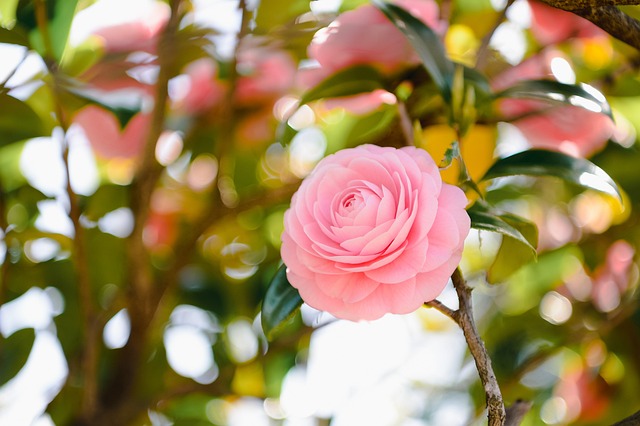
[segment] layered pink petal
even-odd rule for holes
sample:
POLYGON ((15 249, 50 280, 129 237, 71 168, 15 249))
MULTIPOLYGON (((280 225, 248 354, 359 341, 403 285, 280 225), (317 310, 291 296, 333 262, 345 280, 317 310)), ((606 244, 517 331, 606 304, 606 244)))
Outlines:
POLYGON ((378 318, 386 313, 409 313, 440 293, 460 260, 464 239, 469 231, 469 218, 465 209, 467 199, 459 188, 442 183, 435 163, 426 151, 414 148, 393 148, 365 145, 345 150, 324 158, 306 179, 292 199, 292 206, 285 214, 285 230, 282 237, 282 258, 288 268, 288 278, 309 305, 329 312, 338 317, 353 320, 378 318))

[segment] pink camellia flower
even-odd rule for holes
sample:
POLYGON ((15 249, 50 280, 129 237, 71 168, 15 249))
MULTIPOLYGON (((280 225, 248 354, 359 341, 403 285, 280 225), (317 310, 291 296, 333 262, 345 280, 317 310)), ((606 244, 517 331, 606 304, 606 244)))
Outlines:
MULTIPOLYGON (((371 65, 386 74, 393 74, 418 63, 419 59, 409 41, 384 14, 372 5, 364 5, 351 11, 343 13, 327 27, 317 32, 308 48, 308 56, 318 63, 318 67, 301 70, 298 82, 304 87, 312 87, 336 72, 358 65, 371 65)), ((438 5, 432 0, 401 0, 394 2, 408 11, 438 33, 443 33, 445 26, 439 19, 438 5)), ((353 105, 357 106, 353 112, 361 114, 372 111, 388 101, 388 97, 393 95, 389 93, 386 97, 370 96, 352 97, 351 103, 340 104, 332 103, 333 106, 339 105, 349 109, 353 105)))
MULTIPOLYGON (((604 114, 576 106, 554 106, 536 101, 517 99, 505 99, 499 104, 499 109, 505 116, 516 119, 513 122, 524 135, 532 147, 558 151, 577 157, 587 157, 602 149, 610 137, 614 134, 615 126, 612 120, 604 114), (518 119, 516 117, 526 114, 531 114, 518 119)), ((531 79, 555 79, 554 69, 557 73, 571 67, 563 54, 555 50, 547 50, 502 73, 493 79, 492 85, 495 90, 502 90, 522 80, 531 79)))
POLYGON ((122 130, 116 117, 110 112, 94 105, 90 105, 85 107, 75 115, 74 124, 80 126, 96 154, 105 159, 118 158, 137 158, 142 152, 152 119, 149 114, 137 113, 122 130))
POLYGON ((467 200, 462 190, 457 187, 443 183, 434 161, 426 151, 413 147, 395 148, 363 145, 355 148, 342 150, 321 160, 292 198, 290 209, 285 214, 281 253, 290 283, 298 289, 303 300, 312 307, 329 312, 339 318, 354 320, 374 320, 388 313, 402 314, 411 312, 440 294, 460 260, 465 238, 470 228, 470 220, 465 210, 467 200))
POLYGON ((549 6, 539 1, 529 1, 532 18, 531 29, 533 35, 543 45, 555 44, 573 37, 580 38, 588 38, 600 36, 606 33, 594 24, 578 15, 549 6))

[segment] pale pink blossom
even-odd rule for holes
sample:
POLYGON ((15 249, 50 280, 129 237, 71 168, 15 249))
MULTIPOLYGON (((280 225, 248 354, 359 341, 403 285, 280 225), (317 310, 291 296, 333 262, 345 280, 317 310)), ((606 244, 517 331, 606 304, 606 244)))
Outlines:
POLYGON ((470 220, 465 208, 467 200, 461 188, 443 183, 437 165, 426 151, 413 147, 395 148, 364 145, 355 148, 342 150, 323 159, 303 182, 291 201, 291 207, 285 214, 281 253, 290 283, 298 289, 303 300, 312 307, 326 311, 340 318, 352 320, 373 320, 387 313, 403 314, 412 312, 441 293, 460 260, 465 238, 469 232, 470 220))
MULTIPOLYGON (((299 84, 304 87, 313 87, 323 80, 339 71, 358 65, 371 65, 386 74, 394 74, 419 63, 419 59, 409 41, 384 14, 372 5, 363 5, 351 11, 343 13, 328 26, 317 32, 308 48, 308 56, 317 62, 318 66, 302 70, 299 77, 299 84)), ((437 32, 444 33, 445 24, 439 20, 438 5, 432 0, 400 0, 395 3, 404 8, 437 32)), ((394 96, 390 93, 384 97, 376 96, 358 98, 356 103, 343 102, 341 97, 330 105, 335 106, 339 105, 349 110, 351 106, 356 106, 352 112, 362 114, 370 112, 388 102, 388 96, 394 96)))
POLYGON ((532 18, 531 27, 531 31, 533 35, 541 44, 545 45, 554 44, 572 38, 588 38, 601 36, 607 34, 594 24, 578 15, 549 6, 539 1, 529 1, 532 18))
POLYGON ((237 66, 239 75, 237 82, 235 94, 235 102, 241 106, 253 106, 257 103, 270 103, 287 93, 293 86, 295 80, 296 64, 292 57, 286 52, 264 47, 241 48, 238 58, 237 66))
POLYGON ((623 240, 619 240, 612 244, 607 251, 605 264, 595 271, 593 280, 592 295, 593 302, 597 309, 604 312, 608 312, 618 307, 621 301, 622 296, 629 287, 632 276, 632 270, 634 263, 635 250, 629 243, 623 240))
MULTIPOLYGON (((588 110, 584 108, 569 105, 555 106, 538 101, 518 99, 504 99, 499 105, 499 111, 508 118, 513 119, 513 123, 525 136, 531 147, 557 151, 577 157, 587 157, 602 149, 614 134, 615 126, 612 120, 604 114, 588 110)), ((534 79, 555 79, 552 69, 552 64, 554 60, 566 61, 565 56, 556 50, 546 50, 514 67, 510 68, 493 79, 492 85, 495 90, 502 90, 523 80, 534 79)))
POLYGON ((75 116, 73 122, 81 128, 96 154, 104 159, 119 158, 137 158, 142 152, 152 119, 149 114, 138 113, 132 117, 123 130, 114 114, 95 105, 89 105, 80 110, 75 116))
POLYGON ((156 49, 157 38, 165 27, 170 17, 171 12, 169 6, 165 3, 157 1, 145 2, 143 8, 138 8, 140 14, 130 16, 127 20, 111 25, 103 26, 97 29, 93 34, 102 39, 106 52, 146 51, 153 53, 156 49))
POLYGON ((180 81, 179 88, 170 94, 172 98, 174 109, 190 114, 197 114, 205 111, 222 102, 226 91, 226 87, 217 77, 217 66, 215 61, 210 58, 202 58, 190 63, 185 68, 184 73, 173 81, 180 81))

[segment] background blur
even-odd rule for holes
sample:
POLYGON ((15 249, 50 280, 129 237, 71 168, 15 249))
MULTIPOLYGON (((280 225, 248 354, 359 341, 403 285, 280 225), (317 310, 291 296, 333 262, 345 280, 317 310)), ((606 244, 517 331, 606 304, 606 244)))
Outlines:
MULTIPOLYGON (((314 34, 342 12, 368 2, 360 0, 184 0, 171 3, 153 0, 4 0, 0 10, 0 424, 17 425, 113 424, 262 426, 267 425, 453 425, 483 424, 484 395, 460 329, 440 312, 426 308, 407 316, 388 316, 368 324, 339 321, 305 306, 273 342, 267 342, 260 325, 260 302, 278 266, 283 214, 299 182, 324 155, 363 143, 392 144, 398 109, 394 99, 364 111, 320 101, 294 109, 306 88, 300 75, 313 63, 306 50, 314 34)), ((637 299, 640 175, 636 133, 640 122, 639 55, 634 49, 539 3, 516 0, 501 20, 506 1, 443 0, 439 3, 445 48, 451 59, 480 69, 490 80, 526 60, 544 55, 556 80, 570 83, 587 82, 606 94, 617 124, 606 145, 586 155, 610 174, 623 190, 624 206, 606 194, 576 188, 553 178, 503 178, 483 188, 490 203, 535 222, 539 235, 537 262, 493 233, 471 231, 461 267, 474 290, 475 314, 508 405, 520 397, 534 402, 524 425, 607 425, 640 409, 640 312, 637 299), (490 42, 482 64, 477 62, 484 37, 490 42)), ((494 160, 528 147, 527 129, 510 122, 496 110, 486 113, 467 135, 470 153, 463 152, 470 173, 481 175, 494 160)), ((441 157, 452 137, 437 108, 424 101, 420 144, 441 157)), ((593 133, 586 120, 568 122, 568 133, 593 133)), ((455 292, 449 287, 439 300, 455 309, 455 292)), ((626 7, 625 12, 640 17, 637 7, 626 7)))

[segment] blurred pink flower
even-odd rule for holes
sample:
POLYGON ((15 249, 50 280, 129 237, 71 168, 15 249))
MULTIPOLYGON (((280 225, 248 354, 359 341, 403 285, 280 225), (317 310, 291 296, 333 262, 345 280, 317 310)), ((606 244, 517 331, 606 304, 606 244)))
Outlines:
MULTIPOLYGON (((615 126, 612 120, 603 114, 575 106, 553 106, 537 101, 517 99, 504 99, 499 105, 499 110, 508 118, 514 118, 513 122, 524 135, 532 147, 558 151, 577 157, 588 157, 603 148, 614 132, 615 126), (532 114, 521 118, 517 117, 525 114, 532 114)), ((491 84, 495 90, 501 90, 513 85, 522 80, 533 79, 555 79, 552 69, 553 62, 568 64, 563 53, 552 49, 543 52, 526 60, 517 66, 508 69, 494 78, 491 84)))
POLYGON ((580 420, 584 422, 593 422, 601 419, 611 404, 611 396, 613 389, 600 375, 596 374, 585 366, 579 368, 574 368, 563 376, 554 389, 554 394, 563 399, 566 405, 566 412, 565 419, 570 420, 580 420))
POLYGON ((381 89, 379 89, 369 93, 339 98, 328 99, 324 101, 324 106, 329 109, 341 107, 354 114, 363 115, 371 112, 384 104, 391 105, 395 104, 397 101, 396 97, 391 93, 381 89))
POLYGON ((272 110, 266 108, 251 113, 239 119, 236 126, 236 132, 235 136, 239 146, 244 147, 252 147, 273 140, 275 134, 276 122, 272 110))
MULTIPOLYGON (((317 32, 308 48, 308 57, 317 61, 319 66, 302 70, 299 76, 299 83, 304 87, 312 87, 338 71, 357 65, 370 65, 387 74, 393 74, 418 63, 419 59, 407 39, 385 15, 372 5, 364 5, 353 10, 343 13, 327 27, 317 32)), ((399 0, 394 3, 404 8, 437 32, 443 33, 445 26, 439 19, 438 5, 432 0, 399 0)), ((360 97, 356 103, 344 102, 342 98, 332 101, 331 106, 341 106, 355 113, 362 114, 373 111, 385 103, 392 93, 386 92, 385 96, 360 97)))
POLYGON ((190 114, 195 114, 203 112, 222 102, 226 91, 226 87, 222 82, 217 79, 217 66, 215 61, 210 58, 202 58, 188 64, 182 75, 172 81, 180 83, 175 91, 170 91, 174 109, 190 114))
POLYGON ((95 105, 89 105, 80 110, 75 116, 73 122, 81 128, 87 138, 95 153, 99 156, 106 159, 117 158, 137 158, 142 152, 148 131, 150 126, 151 118, 149 114, 137 113, 122 130, 114 114, 95 105))
POLYGON ((591 22, 572 13, 561 10, 547 5, 539 1, 532 1, 529 1, 532 16, 531 31, 538 42, 544 45, 548 45, 557 43, 573 37, 582 38, 587 38, 601 36, 606 33, 591 22))
POLYGON ((607 252, 605 264, 595 271, 593 280, 592 295, 593 302, 597 309, 603 312, 609 312, 619 306, 621 297, 628 288, 630 284, 632 268, 634 263, 635 250, 629 243, 623 240, 619 240, 610 246, 607 252))
POLYGON ((108 25, 97 29, 93 34, 99 37, 103 40, 105 50, 110 53, 117 52, 146 51, 151 53, 155 52, 156 48, 157 38, 165 27, 170 17, 171 12, 169 6, 165 3, 157 1, 145 3, 145 7, 135 16, 131 16, 129 20, 112 25, 108 25))
POLYGON ((286 94, 294 85, 297 64, 288 53, 264 47, 241 48, 237 65, 239 76, 235 93, 235 102, 241 106, 253 106, 257 103, 269 103, 286 94))
POLYGON ((302 299, 312 307, 326 311, 340 318, 352 320, 374 320, 388 313, 402 314, 412 312, 441 293, 461 258, 465 238, 469 232, 470 220, 465 210, 467 200, 462 190, 442 182, 438 168, 428 152, 414 147, 395 148, 363 145, 352 149, 346 149, 324 158, 304 181, 292 199, 290 208, 285 214, 281 253, 290 283, 299 290, 302 299))

